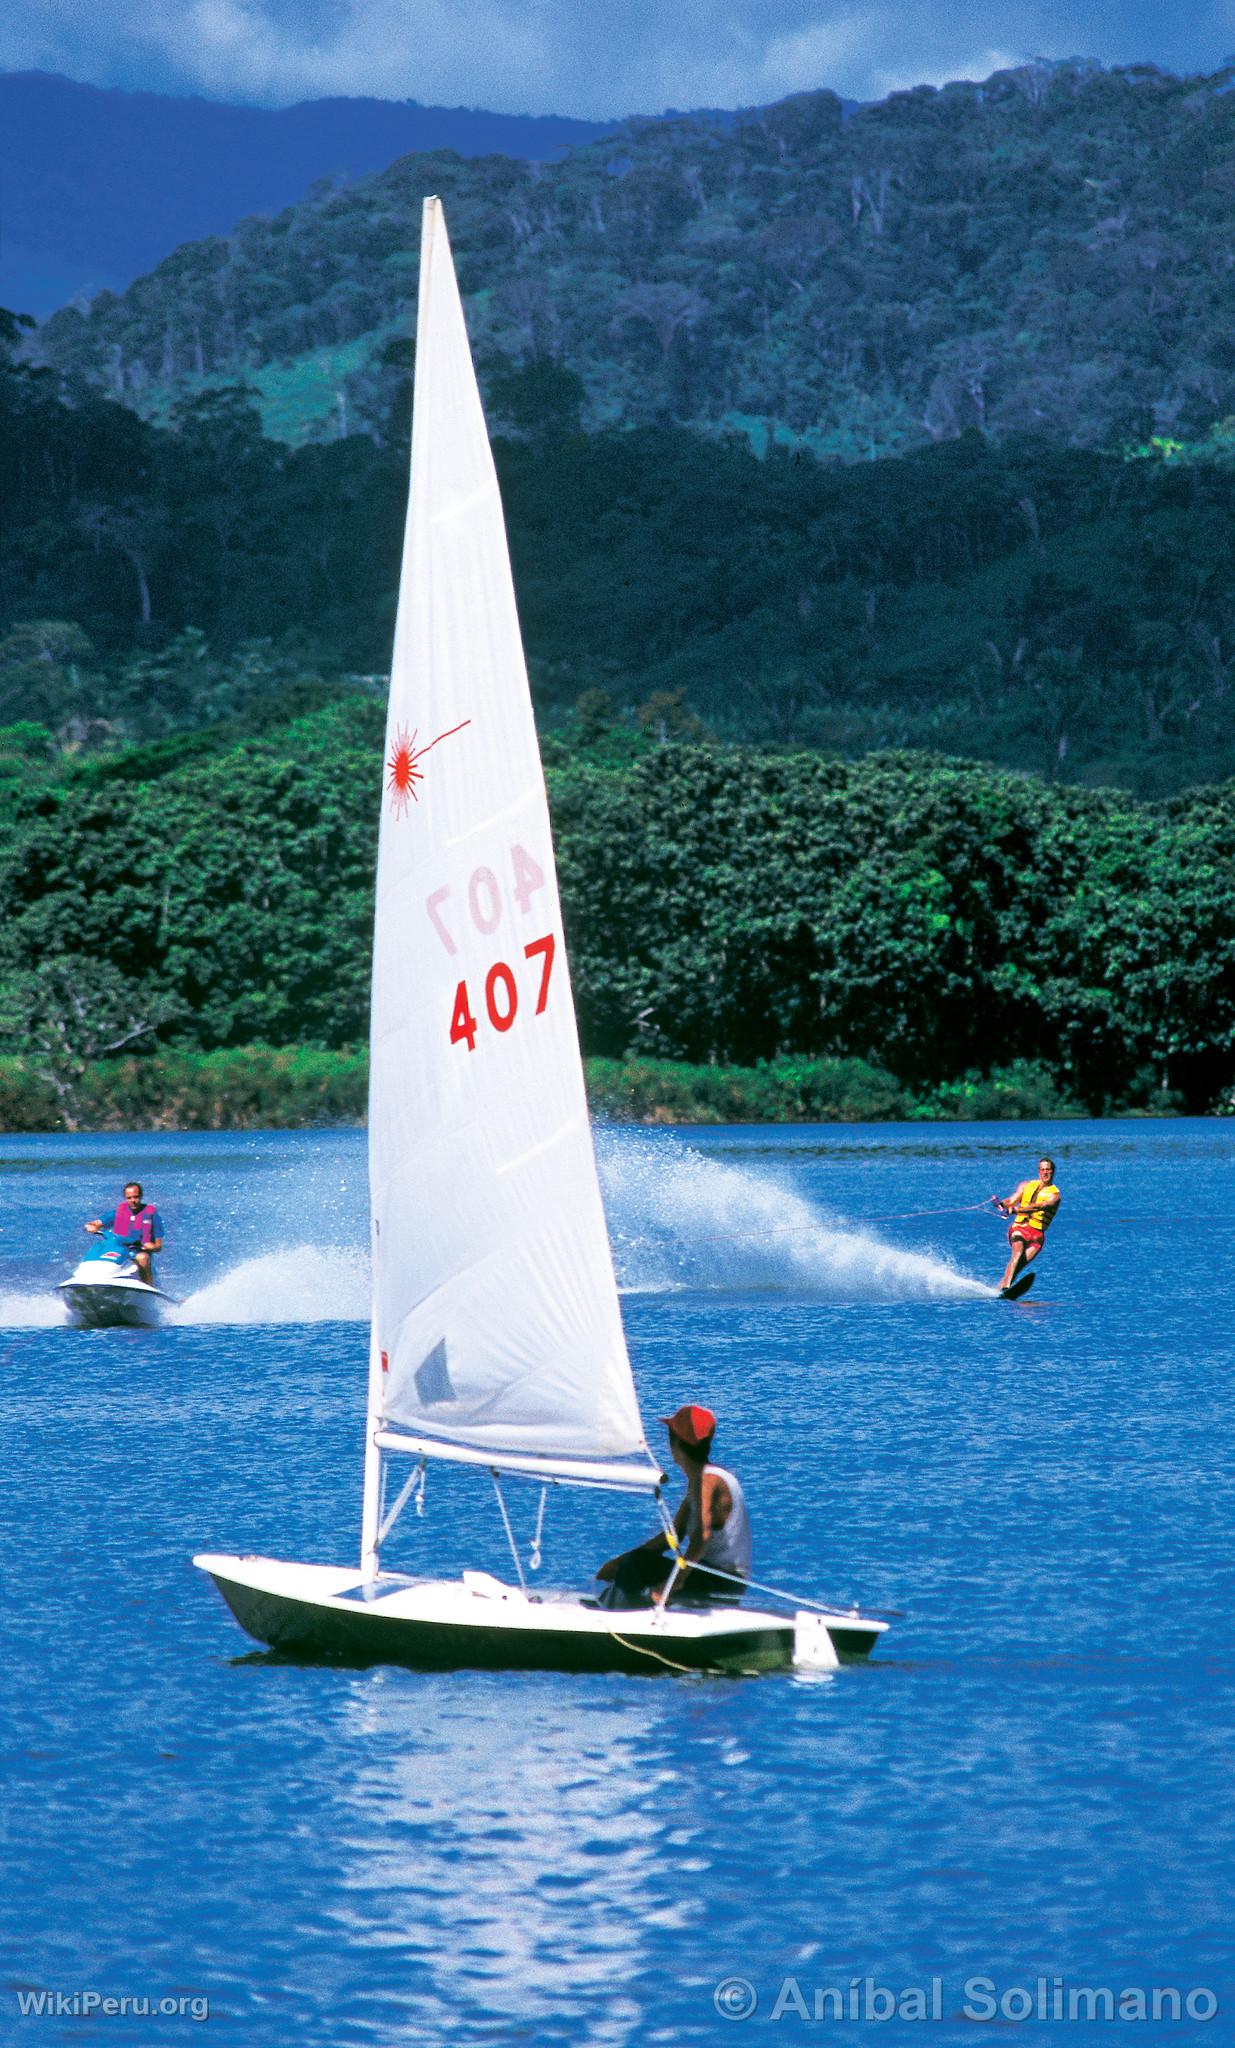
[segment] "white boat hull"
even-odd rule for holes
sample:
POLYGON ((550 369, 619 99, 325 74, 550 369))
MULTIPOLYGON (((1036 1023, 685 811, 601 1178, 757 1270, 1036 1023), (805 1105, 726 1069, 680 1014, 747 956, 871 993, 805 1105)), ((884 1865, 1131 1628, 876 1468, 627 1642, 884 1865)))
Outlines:
POLYGON ((866 1658, 887 1623, 859 1614, 780 1614, 731 1605, 613 1611, 578 1593, 528 1594, 481 1572, 466 1572, 461 1580, 440 1581, 384 1573, 366 1583, 359 1571, 248 1556, 201 1554, 193 1562, 212 1578, 239 1623, 252 1637, 290 1656, 362 1666, 386 1662, 421 1669, 483 1668, 645 1673, 702 1671, 746 1675, 794 1667, 825 1668, 866 1658))
POLYGON ((83 1327, 154 1326, 161 1321, 168 1298, 162 1291, 148 1285, 133 1274, 118 1274, 107 1269, 101 1260, 82 1262, 69 1279, 59 1284, 57 1291, 66 1305, 72 1320, 83 1327))

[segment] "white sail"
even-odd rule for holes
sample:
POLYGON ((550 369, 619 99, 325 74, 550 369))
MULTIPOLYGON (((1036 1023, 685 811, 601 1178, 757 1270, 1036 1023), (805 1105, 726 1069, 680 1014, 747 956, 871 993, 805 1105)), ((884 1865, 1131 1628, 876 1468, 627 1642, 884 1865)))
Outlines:
POLYGON ((544 787, 495 473, 440 202, 424 202, 410 493, 387 725, 378 868, 371 1037, 370 1156, 374 1281, 369 1442, 394 1436, 489 1454, 595 1476, 596 1463, 636 1456, 654 1484, 626 1351, 587 1113, 544 787))

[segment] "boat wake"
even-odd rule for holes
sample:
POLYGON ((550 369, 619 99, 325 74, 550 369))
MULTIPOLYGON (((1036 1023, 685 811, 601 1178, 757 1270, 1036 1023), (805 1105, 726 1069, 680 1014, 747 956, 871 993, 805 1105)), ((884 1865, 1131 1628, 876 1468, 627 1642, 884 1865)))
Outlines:
POLYGON ((683 1143, 634 1138, 629 1133, 598 1132, 598 1158, 619 1282, 624 1293, 684 1290, 735 1293, 770 1291, 842 1300, 990 1299, 997 1290, 962 1273, 941 1256, 899 1249, 882 1241, 874 1232, 828 1213, 775 1181, 703 1156, 683 1143))
POLYGON ((169 1320, 178 1325, 214 1325, 307 1324, 330 1321, 367 1321, 371 1309, 367 1257, 350 1250, 304 1245, 260 1255, 245 1261, 198 1290, 172 1311, 169 1320))
MULTIPOLYGON (((190 1293, 183 1301, 167 1304, 164 1324, 177 1326, 310 1324, 334 1321, 367 1321, 370 1311, 368 1260, 363 1253, 338 1247, 324 1248, 306 1245, 266 1253, 244 1261, 190 1293)), ((0 1291, 0 1329, 72 1327, 63 1301, 50 1287, 39 1291, 0 1291)))

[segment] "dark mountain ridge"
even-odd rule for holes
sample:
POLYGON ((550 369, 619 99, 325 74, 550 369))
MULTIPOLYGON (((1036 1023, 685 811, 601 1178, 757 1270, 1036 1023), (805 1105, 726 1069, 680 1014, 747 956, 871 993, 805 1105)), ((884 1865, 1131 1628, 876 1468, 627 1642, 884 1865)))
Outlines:
POLYGON ((3 248, 0 252, 0 301, 41 316, 83 291, 121 290, 183 243, 226 232, 247 215, 275 212, 301 199, 317 180, 370 174, 411 150, 451 149, 461 156, 500 153, 514 158, 555 159, 568 148, 606 132, 606 124, 560 117, 513 116, 367 98, 332 98, 275 109, 94 87, 49 73, 0 74, 0 188, 4 195, 3 248))
POLYGON ((407 156, 376 176, 177 252, 126 292, 55 316, 39 334, 40 359, 158 417, 176 394, 206 380, 262 379, 289 388, 313 352, 347 348, 337 420, 319 415, 318 433, 373 421, 369 381, 387 339, 411 324, 419 198, 430 189, 444 194, 477 353, 518 363, 547 356, 581 375, 589 427, 673 420, 696 428, 747 431, 759 447, 774 435, 845 460, 894 454, 975 428, 993 437, 1032 431, 1080 447, 1116 446, 1154 433, 1195 438, 1235 408, 1235 71, 1182 80, 1143 66, 1110 71, 1075 61, 1024 66, 981 83, 919 88, 851 113, 831 93, 810 93, 722 120, 692 116, 632 123, 552 164, 443 154, 407 156))

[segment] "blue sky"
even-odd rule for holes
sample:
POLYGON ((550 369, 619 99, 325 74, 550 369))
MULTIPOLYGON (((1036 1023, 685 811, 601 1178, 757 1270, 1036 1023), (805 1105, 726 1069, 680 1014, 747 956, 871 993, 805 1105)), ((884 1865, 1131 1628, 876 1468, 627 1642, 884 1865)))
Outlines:
POLYGON ((677 107, 753 104, 824 85, 866 100, 914 83, 980 76, 1030 57, 1093 56, 1109 63, 1151 61, 1178 72, 1213 69, 1235 49, 1235 0, 953 0, 588 0, 6 0, 0 22, 0 69, 54 69, 85 81, 277 105, 334 94, 364 94, 532 113, 552 112, 598 118, 677 107))

